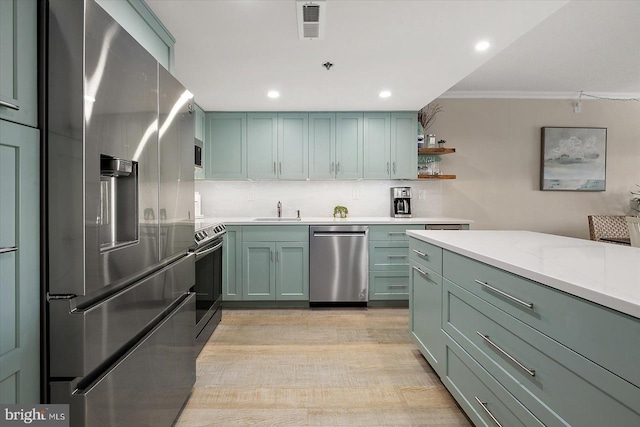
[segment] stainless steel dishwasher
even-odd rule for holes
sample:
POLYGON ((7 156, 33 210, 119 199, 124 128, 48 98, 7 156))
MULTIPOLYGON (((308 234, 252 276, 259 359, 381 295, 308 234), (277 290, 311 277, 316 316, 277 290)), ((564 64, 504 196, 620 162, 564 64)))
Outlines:
POLYGON ((365 304, 368 300, 368 226, 350 225, 334 225, 330 226, 310 226, 310 303, 358 303, 365 304))

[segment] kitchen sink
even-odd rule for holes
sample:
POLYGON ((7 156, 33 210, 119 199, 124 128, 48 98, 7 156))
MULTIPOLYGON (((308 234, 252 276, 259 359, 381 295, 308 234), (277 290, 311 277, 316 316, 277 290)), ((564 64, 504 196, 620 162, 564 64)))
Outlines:
POLYGON ((301 218, 293 217, 260 217, 253 219, 253 221, 258 222, 296 222, 301 221, 301 218))

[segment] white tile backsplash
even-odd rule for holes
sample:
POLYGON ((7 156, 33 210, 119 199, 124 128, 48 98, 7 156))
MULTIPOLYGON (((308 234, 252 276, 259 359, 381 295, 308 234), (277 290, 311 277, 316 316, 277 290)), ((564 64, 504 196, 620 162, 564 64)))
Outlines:
POLYGON ((282 202, 284 216, 295 216, 298 209, 303 217, 333 216, 333 206, 342 205, 349 209, 349 215, 355 217, 390 217, 390 187, 407 186, 412 187, 412 213, 414 217, 442 217, 442 182, 437 180, 421 181, 361 180, 358 181, 196 181, 195 190, 201 194, 202 213, 206 217, 257 217, 276 216, 277 212, 276 208, 278 200, 282 202), (420 191, 424 191, 425 199, 419 199, 420 191))

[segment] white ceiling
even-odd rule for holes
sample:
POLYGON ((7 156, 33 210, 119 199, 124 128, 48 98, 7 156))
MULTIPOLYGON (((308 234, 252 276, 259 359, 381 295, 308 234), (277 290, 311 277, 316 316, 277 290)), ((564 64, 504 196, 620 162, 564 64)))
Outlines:
POLYGON ((640 50, 632 44, 640 39, 640 2, 574 1, 565 6, 566 1, 509 1, 327 0, 325 39, 321 40, 298 40, 295 0, 145 0, 176 39, 175 74, 195 95, 197 103, 207 111, 296 111, 377 110, 417 110, 449 89, 457 91, 545 91, 640 92, 640 50), (493 46, 485 53, 475 52, 474 45, 480 39, 489 39, 493 46), (279 90, 282 96, 274 101, 265 95, 271 89, 279 90), (390 90, 393 95, 385 100, 377 97, 381 90, 390 90), (335 64, 329 72, 321 65, 328 60, 335 64))

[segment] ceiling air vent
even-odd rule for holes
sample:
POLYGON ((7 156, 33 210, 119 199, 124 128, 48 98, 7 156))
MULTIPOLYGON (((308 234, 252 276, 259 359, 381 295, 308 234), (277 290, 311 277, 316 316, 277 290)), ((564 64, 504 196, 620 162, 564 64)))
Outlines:
POLYGON ((308 1, 301 0, 296 2, 297 11, 298 27, 299 39, 305 39, 309 40, 314 39, 324 39, 324 23, 325 19, 326 3, 324 0, 308 1))

